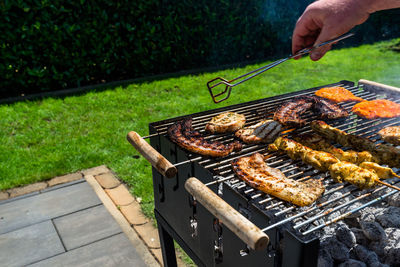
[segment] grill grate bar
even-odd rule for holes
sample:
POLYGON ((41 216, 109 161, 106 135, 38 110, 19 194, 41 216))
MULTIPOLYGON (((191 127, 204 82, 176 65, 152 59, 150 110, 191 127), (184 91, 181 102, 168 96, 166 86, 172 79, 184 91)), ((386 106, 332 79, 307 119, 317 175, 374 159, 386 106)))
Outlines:
MULTIPOLYGON (((370 201, 339 216, 335 218, 317 226, 302 233, 304 235, 310 234, 310 233, 320 229, 331 224, 343 219, 356 212, 381 201, 386 198, 399 192, 397 190, 393 190, 389 192, 370 201)), ((378 189, 385 188, 386 187, 382 187, 378 189)))
MULTIPOLYGON (((319 204, 311 208, 297 214, 293 216, 287 218, 278 222, 267 227, 262 229, 264 232, 274 228, 280 225, 282 225, 294 220, 294 219, 307 215, 307 214, 320 208, 328 205, 346 196, 351 194, 351 191, 350 191, 345 194, 336 198, 334 198, 325 202, 319 204)), ((275 216, 279 216, 282 212, 279 212, 275 214, 275 216)), ((295 207, 293 206, 289 208, 293 209, 295 207)), ((341 186, 338 190, 342 188, 344 186, 341 186)), ((353 191, 356 190, 355 187, 353 191)))
POLYGON ((350 205, 351 204, 356 202, 367 197, 372 195, 372 194, 380 191, 381 190, 385 189, 387 187, 380 187, 374 191, 361 195, 340 205, 336 206, 321 213, 315 216, 310 218, 307 220, 293 226, 294 229, 297 229, 312 222, 330 214, 335 211, 339 210, 350 205))
MULTIPOLYGON (((231 112, 236 112, 240 113, 241 110, 243 114, 251 113, 249 115, 253 112, 258 109, 260 110, 273 109, 278 105, 279 105, 284 101, 288 100, 294 97, 313 94, 317 89, 314 91, 305 92, 301 91, 293 95, 275 99, 272 99, 250 105, 230 109, 231 112)), ((220 114, 227 111, 222 111, 193 117, 193 126, 204 126, 211 118, 220 114)), ((351 91, 356 95, 362 97, 373 96, 375 95, 367 91, 357 91, 363 86, 351 86, 353 87, 342 85, 344 84, 340 84, 336 86, 344 86, 347 90, 351 91)), ((160 134, 165 134, 168 127, 175 122, 168 122, 163 124, 156 126, 155 127, 160 134)), ((341 105, 345 107, 349 105, 354 105, 355 102, 349 102, 341 105)), ((271 113, 272 111, 266 112, 271 113)), ((247 115, 246 118, 247 121, 247 115)))

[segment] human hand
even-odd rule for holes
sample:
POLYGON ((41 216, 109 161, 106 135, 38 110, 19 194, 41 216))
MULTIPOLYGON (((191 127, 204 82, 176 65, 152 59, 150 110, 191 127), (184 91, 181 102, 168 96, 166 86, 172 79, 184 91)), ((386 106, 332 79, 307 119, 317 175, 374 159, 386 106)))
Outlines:
MULTIPOLYGON (((321 43, 335 38, 349 31, 355 26, 364 22, 368 19, 369 14, 373 12, 368 4, 369 1, 365 0, 319 0, 309 5, 297 22, 292 37, 292 55, 304 48, 317 45, 321 43)), ((319 60, 331 47, 331 45, 326 45, 313 50, 310 54, 310 58, 315 61, 319 60)))

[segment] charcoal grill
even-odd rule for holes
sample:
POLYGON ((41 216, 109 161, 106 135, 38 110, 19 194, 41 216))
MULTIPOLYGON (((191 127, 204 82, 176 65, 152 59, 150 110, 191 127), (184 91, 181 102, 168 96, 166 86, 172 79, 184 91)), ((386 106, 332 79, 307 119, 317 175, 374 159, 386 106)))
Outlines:
MULTIPOLYGON (((320 230, 324 227, 345 218, 361 209, 383 200, 398 191, 382 187, 361 191, 351 184, 335 184, 327 173, 318 171, 299 161, 293 161, 288 156, 275 152, 269 152, 266 145, 244 145, 242 151, 233 153, 225 158, 215 159, 186 152, 170 141, 166 135, 168 126, 186 117, 182 116, 149 124, 149 135, 151 147, 133 131, 128 136, 128 140, 153 164, 153 181, 155 208, 155 216, 157 220, 164 264, 166 266, 176 266, 176 260, 173 240, 177 242, 198 266, 303 266, 317 266, 320 230), (323 196, 313 205, 301 208, 268 195, 250 187, 235 177, 230 165, 231 160, 257 153, 265 154, 267 165, 280 169, 287 177, 301 181, 323 177, 326 190, 323 196), (359 190, 358 196, 343 204, 342 198, 359 190), (334 197, 334 192, 342 192, 342 197, 334 197), (359 203, 358 208, 351 208, 352 203, 359 203), (153 148, 161 154, 154 153, 153 148)), ((360 80, 357 85, 349 80, 291 93, 189 115, 193 120, 193 127, 203 133, 205 125, 213 116, 226 111, 237 112, 246 115, 246 125, 254 124, 262 119, 272 118, 277 107, 287 100, 300 95, 311 95, 320 88, 331 86, 343 86, 357 96, 370 100, 383 98, 400 103, 400 89, 366 80, 360 80)), ((383 142, 378 138, 377 131, 386 126, 400 125, 400 118, 366 120, 354 115, 346 118, 330 121, 331 125, 345 131, 367 137, 377 143, 383 142)), ((234 140, 232 134, 209 135, 205 138, 226 143, 234 140)), ((297 130, 290 129, 283 133, 290 137, 311 131, 309 125, 297 130)), ((349 111, 355 102, 341 104, 349 111)), ((310 112, 306 117, 309 122, 317 118, 310 112)), ((392 179, 391 183, 397 183, 399 179, 392 179)), ((398 169, 393 170, 398 173, 398 169)))

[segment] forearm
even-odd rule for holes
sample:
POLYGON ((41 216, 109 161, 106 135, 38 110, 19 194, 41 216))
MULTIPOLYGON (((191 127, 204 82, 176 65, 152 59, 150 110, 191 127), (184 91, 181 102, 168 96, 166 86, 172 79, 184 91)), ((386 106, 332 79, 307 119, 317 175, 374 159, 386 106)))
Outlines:
POLYGON ((365 4, 369 5, 368 11, 370 14, 381 10, 391 9, 396 8, 400 8, 400 0, 370 0, 364 1, 360 0, 363 2, 365 2, 365 4))

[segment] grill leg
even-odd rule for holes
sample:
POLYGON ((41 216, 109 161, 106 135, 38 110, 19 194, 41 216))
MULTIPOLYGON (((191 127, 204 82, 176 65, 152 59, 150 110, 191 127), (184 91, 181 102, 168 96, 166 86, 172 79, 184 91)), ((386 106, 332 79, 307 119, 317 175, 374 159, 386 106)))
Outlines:
POLYGON ((160 239, 160 243, 161 247, 163 260, 164 264, 165 267, 176 267, 177 265, 176 256, 175 252, 173 239, 169 233, 163 228, 160 222, 158 222, 158 230, 160 239))

